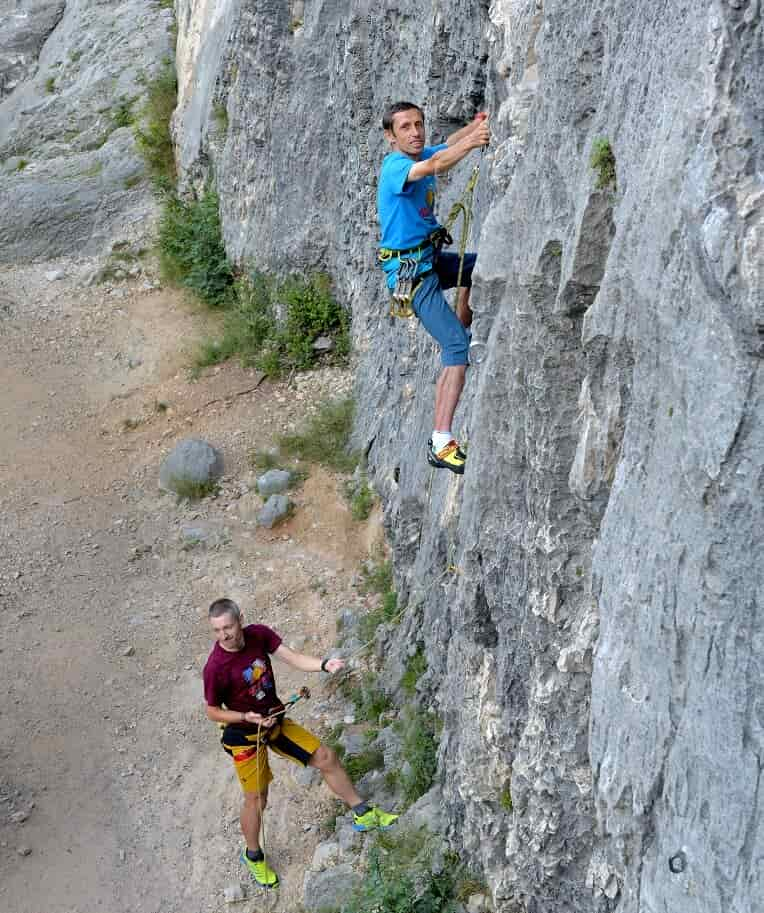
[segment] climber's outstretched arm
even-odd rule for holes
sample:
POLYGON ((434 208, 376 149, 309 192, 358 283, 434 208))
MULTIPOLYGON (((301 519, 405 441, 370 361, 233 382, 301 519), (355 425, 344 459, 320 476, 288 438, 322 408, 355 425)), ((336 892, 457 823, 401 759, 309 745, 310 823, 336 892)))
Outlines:
POLYGON ((448 145, 446 149, 440 150, 426 160, 415 162, 409 171, 406 180, 410 182, 420 180, 426 176, 441 174, 447 171, 463 159, 473 150, 488 145, 490 138, 490 133, 486 119, 475 122, 476 126, 460 139, 452 145, 448 145))

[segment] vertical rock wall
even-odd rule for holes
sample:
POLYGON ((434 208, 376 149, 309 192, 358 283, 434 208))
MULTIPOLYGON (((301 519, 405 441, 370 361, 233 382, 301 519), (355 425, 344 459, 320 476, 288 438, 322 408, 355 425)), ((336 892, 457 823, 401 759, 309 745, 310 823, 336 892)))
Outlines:
MULTIPOLYGON (((500 911, 754 912, 763 896, 761 810, 762 725, 762 385, 762 26, 759 0, 704 0, 700 3, 510 1, 382 6, 351 0, 245 3, 179 0, 181 100, 175 127, 186 181, 217 180, 230 253, 265 269, 328 269, 352 310, 358 364, 359 442, 365 444, 394 548, 399 595, 415 606, 387 646, 394 660, 420 644, 430 663, 420 691, 444 718, 439 770, 453 840, 484 871, 500 911), (425 104, 434 140, 488 107, 496 137, 482 167, 476 203, 479 233, 474 336, 485 344, 483 360, 471 370, 456 425, 469 442, 469 468, 463 480, 430 470, 424 460, 438 361, 432 344, 414 324, 391 321, 373 260, 375 180, 383 149, 378 120, 385 101, 403 96, 425 104), (607 140, 615 159, 616 180, 600 188, 589 158, 596 138, 607 140)), ((467 162, 441 184, 441 213, 467 179, 467 162)))

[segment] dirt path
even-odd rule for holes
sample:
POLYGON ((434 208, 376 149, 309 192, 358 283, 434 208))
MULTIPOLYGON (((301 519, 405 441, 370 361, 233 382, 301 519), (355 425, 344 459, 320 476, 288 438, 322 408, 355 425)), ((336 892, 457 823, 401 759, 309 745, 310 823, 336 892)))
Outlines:
MULTIPOLYGON (((145 288, 140 282, 112 289, 81 286, 86 265, 62 264, 68 278, 48 283, 41 267, 0 272, 0 616, 4 623, 0 654, 0 906, 3 913, 81 913, 135 911, 198 913, 225 909, 223 887, 243 877, 239 866, 238 789, 214 729, 202 713, 200 672, 211 644, 204 615, 210 599, 226 594, 240 600, 250 619, 267 621, 298 649, 321 654, 333 643, 336 611, 359 600, 351 581, 375 531, 352 522, 336 479, 316 469, 295 498, 299 507, 291 523, 271 532, 256 528, 247 451, 265 448, 323 397, 348 391, 349 376, 327 369, 299 378, 296 386, 257 384, 258 377, 231 364, 190 383, 185 348, 204 332, 207 318, 175 292, 145 288), (227 472, 220 496, 194 505, 179 505, 156 489, 159 463, 176 439, 201 436, 223 450, 227 472)), ((284 887, 264 908, 294 912, 301 894, 302 876, 332 803, 323 787, 297 785, 290 765, 276 761, 267 832, 284 887)), ((333 713, 312 676, 318 694, 298 715, 312 727, 331 723, 333 713)), ((306 681, 277 668, 282 697, 306 681)), ((264 909, 262 897, 235 907, 243 911, 264 909)))

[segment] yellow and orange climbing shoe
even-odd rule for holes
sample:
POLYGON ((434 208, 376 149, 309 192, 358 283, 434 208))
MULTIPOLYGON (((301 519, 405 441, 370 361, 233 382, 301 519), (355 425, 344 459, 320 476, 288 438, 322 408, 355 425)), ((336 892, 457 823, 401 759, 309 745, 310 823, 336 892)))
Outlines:
POLYGON ((433 447, 432 440, 428 440, 427 451, 427 459, 429 464, 436 468, 445 468, 457 474, 463 474, 466 460, 466 455, 461 449, 456 441, 452 439, 444 448, 436 453, 433 447))
POLYGON ((270 868, 264 858, 257 861, 250 860, 246 853, 246 849, 241 849, 240 861, 247 867, 255 882, 262 887, 267 888, 273 888, 278 887, 279 883, 278 875, 270 868))

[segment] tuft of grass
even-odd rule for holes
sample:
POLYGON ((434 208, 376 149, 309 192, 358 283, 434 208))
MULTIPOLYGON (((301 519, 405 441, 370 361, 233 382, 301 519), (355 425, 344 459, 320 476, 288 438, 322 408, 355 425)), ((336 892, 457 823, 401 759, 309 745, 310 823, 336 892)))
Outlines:
POLYGON ((362 566, 362 583, 361 590, 365 593, 376 593, 382 596, 380 604, 360 619, 359 626, 359 635, 364 643, 374 639, 377 629, 381 624, 390 623, 397 620, 399 613, 397 595, 393 588, 392 562, 383 559, 362 566))
POLYGON ((55 77, 48 77, 45 82, 45 89, 46 93, 51 94, 55 93, 55 77))
POLYGON ((141 124, 134 127, 137 145, 147 164, 150 173, 159 189, 169 191, 174 185, 176 174, 173 145, 170 130, 170 119, 177 103, 177 80, 172 61, 165 63, 157 76, 147 83, 147 98, 141 113, 141 124))
POLYGON ((141 183, 142 179, 142 175, 136 174, 128 177, 124 180, 123 185, 126 190, 131 189, 141 183))
POLYGON ((279 440, 279 447, 284 454, 309 462, 317 463, 341 472, 352 472, 358 462, 358 455, 348 450, 349 439, 352 428, 354 405, 352 399, 348 399, 327 401, 320 406, 316 414, 309 420, 301 431, 281 436, 279 440))
POLYGON ((442 724, 436 716, 412 705, 406 705, 401 716, 394 726, 402 737, 401 757, 408 762, 409 768, 406 772, 399 770, 395 778, 396 785, 401 789, 404 803, 408 807, 428 791, 432 785, 437 769, 437 750, 442 724))
POLYGON ((212 110, 213 118, 219 130, 224 133, 228 131, 229 121, 227 109, 226 105, 221 102, 214 102, 212 110))
POLYGON ((381 714, 390 709, 391 705, 390 698, 383 692, 379 686, 378 678, 373 673, 368 673, 360 683, 350 687, 348 695, 354 705, 357 719, 377 724, 381 714))
POLYGON ((221 235, 218 194, 209 186, 200 199, 185 201, 173 195, 167 196, 159 225, 159 239, 160 263, 165 279, 182 285, 190 289, 209 305, 215 307, 223 306, 227 299, 233 279, 232 270, 227 258, 221 235))
POLYGON ((350 508, 353 519, 359 522, 366 520, 370 515, 375 502, 374 492, 364 479, 351 495, 350 504, 350 508))
POLYGON ((609 141, 605 138, 599 138, 594 141, 590 161, 590 166, 597 174, 596 186, 598 190, 611 186, 616 187, 616 160, 609 141))
POLYGON ((134 122, 134 116, 132 112, 132 106, 133 102, 128 100, 123 99, 116 108, 112 112, 112 121, 116 129, 129 126, 134 122))
POLYGON ((21 158, 17 163, 15 171, 19 172, 22 171, 26 168, 28 164, 28 160, 21 158))
POLYGON ((510 787, 508 784, 503 790, 500 797, 500 804, 505 811, 512 812, 513 808, 513 804, 510 787))
POLYGON ((365 593, 376 593, 384 595, 392 590, 393 586, 393 570, 391 561, 382 559, 370 564, 367 564, 362 567, 362 591, 365 593))
POLYGON ((185 479, 181 479, 173 478, 170 484, 172 489, 176 494, 179 501, 185 500, 194 501, 200 500, 211 495, 217 494, 219 487, 216 481, 199 482, 185 479))
POLYGON ((417 682, 427 670, 427 660, 425 655, 420 648, 407 662, 406 669, 401 679, 401 687, 406 694, 411 697, 415 696, 417 682))
POLYGON ((155 411, 160 414, 163 414, 167 412, 169 408, 169 403, 164 401, 158 400, 155 403, 155 411))
POLYGON ((249 463, 252 468, 258 471, 263 472, 273 469, 280 468, 280 461, 278 453, 268 450, 250 451, 248 458, 249 463))
POLYGON ((344 768, 350 777, 354 782, 358 780, 366 774, 373 770, 381 770, 384 766, 384 754, 382 750, 377 748, 368 748, 358 754, 346 757, 344 761, 344 768))
POLYGON ((70 50, 68 54, 69 59, 73 63, 77 63, 81 58, 84 53, 80 50, 70 50))

